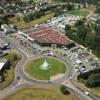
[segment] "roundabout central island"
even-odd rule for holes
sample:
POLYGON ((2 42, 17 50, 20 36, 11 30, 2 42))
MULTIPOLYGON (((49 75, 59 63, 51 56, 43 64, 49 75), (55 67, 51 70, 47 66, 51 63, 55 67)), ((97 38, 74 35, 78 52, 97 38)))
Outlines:
POLYGON ((27 76, 34 79, 41 80, 50 80, 54 77, 61 77, 62 76, 66 73, 67 69, 67 68, 63 61, 58 59, 59 58, 48 56, 44 56, 46 57, 42 57, 28 61, 24 67, 24 71, 27 76))

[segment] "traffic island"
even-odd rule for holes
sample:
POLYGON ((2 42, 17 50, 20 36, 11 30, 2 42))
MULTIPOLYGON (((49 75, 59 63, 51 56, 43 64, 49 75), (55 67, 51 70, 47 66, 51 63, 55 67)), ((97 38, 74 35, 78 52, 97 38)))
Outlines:
MULTIPOLYGON (((25 74, 29 77, 34 79, 41 80, 49 80, 53 78, 51 77, 58 76, 56 77, 58 80, 58 77, 61 78, 60 76, 62 76, 66 73, 67 69, 66 65, 60 60, 54 57, 51 57, 47 56, 45 57, 41 57, 37 59, 29 61, 25 66, 24 69, 25 74)), ((54 81, 54 78, 53 79, 54 81)))

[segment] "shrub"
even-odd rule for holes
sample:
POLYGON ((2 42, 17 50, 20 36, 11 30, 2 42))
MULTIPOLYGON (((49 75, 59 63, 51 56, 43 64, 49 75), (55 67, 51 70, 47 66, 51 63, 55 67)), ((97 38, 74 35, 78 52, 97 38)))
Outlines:
POLYGON ((66 86, 62 85, 61 85, 60 89, 63 94, 65 95, 69 95, 71 93, 67 90, 66 86))

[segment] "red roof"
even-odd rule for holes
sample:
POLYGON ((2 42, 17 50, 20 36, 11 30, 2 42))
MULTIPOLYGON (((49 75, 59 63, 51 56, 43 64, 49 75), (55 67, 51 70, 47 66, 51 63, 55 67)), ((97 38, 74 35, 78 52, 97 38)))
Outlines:
POLYGON ((46 26, 39 26, 35 28, 30 32, 28 32, 28 34, 32 39, 36 40, 41 43, 47 43, 60 44, 64 45, 69 44, 70 41, 67 36, 64 35, 56 30, 53 29, 46 26))

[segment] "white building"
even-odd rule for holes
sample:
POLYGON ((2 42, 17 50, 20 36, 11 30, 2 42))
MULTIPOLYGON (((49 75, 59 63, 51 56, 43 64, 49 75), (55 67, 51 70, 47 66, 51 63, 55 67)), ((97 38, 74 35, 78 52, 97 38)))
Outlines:
POLYGON ((7 62, 7 60, 5 59, 0 59, 0 71, 3 71, 3 68, 4 70, 6 66, 5 66, 7 62))
POLYGON ((5 33, 14 32, 13 25, 2 24, 1 27, 3 29, 5 33))

